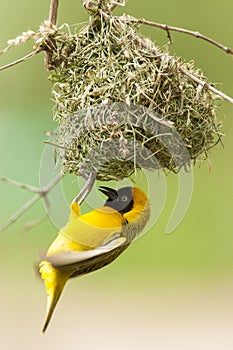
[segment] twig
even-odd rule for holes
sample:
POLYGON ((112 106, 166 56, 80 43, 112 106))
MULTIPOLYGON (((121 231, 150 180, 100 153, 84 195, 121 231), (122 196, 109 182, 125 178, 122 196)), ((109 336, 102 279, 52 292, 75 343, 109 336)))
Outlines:
POLYGON ((40 192, 40 188, 29 185, 24 184, 8 178, 4 177, 0 177, 0 182, 5 182, 11 185, 21 188, 21 189, 25 189, 31 192, 39 194, 40 192))
POLYGON ((170 31, 166 25, 167 39, 168 37, 169 44, 173 44, 173 42, 170 31))
POLYGON ((33 51, 25 56, 19 59, 4 66, 0 67, 0 71, 2 71, 3 70, 11 67, 17 65, 17 64, 27 60, 31 58, 43 50, 40 48, 36 49, 38 50, 33 51))
POLYGON ((50 6, 49 17, 48 19, 51 24, 56 25, 57 19, 58 10, 59 0, 51 0, 50 6))
POLYGON ((217 47, 221 49, 227 53, 233 55, 233 50, 230 48, 202 34, 197 31, 193 31, 183 28, 181 28, 164 24, 154 22, 145 20, 146 19, 139 19, 129 16, 120 16, 119 19, 125 22, 127 22, 138 23, 155 27, 159 28, 166 31, 168 35, 169 31, 174 31, 190 35, 208 42, 217 47))
POLYGON ((30 208, 41 198, 43 198, 46 200, 47 195, 50 190, 61 180, 62 176, 61 174, 58 174, 55 178, 50 181, 47 185, 42 188, 41 189, 33 186, 21 184, 21 183, 2 177, 0 181, 3 181, 15 186, 26 189, 32 192, 36 193, 37 194, 33 197, 27 202, 15 213, 2 225, 0 227, 0 233, 2 232, 10 226, 15 222, 30 208))
MULTIPOLYGON (((57 19, 58 10, 59 0, 51 0, 50 5, 49 15, 48 20, 50 22, 51 26, 54 25, 56 25, 57 19)), ((52 52, 48 51, 45 50, 45 65, 47 70, 51 70, 54 68, 52 58, 53 57, 52 52)), ((48 37, 47 40, 51 42, 51 47, 55 46, 56 44, 54 39, 48 37)))
POLYGON ((1 226, 0 227, 0 233, 1 233, 15 222, 30 208, 41 198, 40 194, 37 194, 27 202, 14 214, 1 226))
POLYGON ((36 219, 31 221, 27 222, 23 228, 23 232, 28 232, 29 230, 43 222, 47 217, 49 215, 46 213, 42 215, 36 219))
POLYGON ((52 188, 56 186, 56 184, 60 181, 63 176, 62 174, 58 174, 55 178, 50 181, 47 185, 40 190, 41 196, 45 196, 52 188))
POLYGON ((209 84, 203 81, 186 70, 181 67, 179 67, 179 71, 185 75, 198 84, 200 84, 202 87, 207 89, 211 91, 225 100, 232 104, 233 104, 233 98, 227 95, 219 90, 215 88, 209 84))
MULTIPOLYGON (((0 71, 11 67, 14 66, 19 63, 27 60, 31 58, 41 51, 45 51, 45 64, 47 69, 49 70, 53 69, 52 62, 52 53, 48 51, 46 51, 44 47, 41 46, 25 56, 15 61, 4 66, 0 67, 0 71)), ((51 25, 51 27, 56 24, 57 18, 59 0, 51 0, 48 21, 51 25)), ((49 40, 54 44, 54 39, 53 39, 48 36, 46 41, 50 41, 49 40)), ((6 52, 9 48, 9 47, 4 51, 2 52, 6 52)))

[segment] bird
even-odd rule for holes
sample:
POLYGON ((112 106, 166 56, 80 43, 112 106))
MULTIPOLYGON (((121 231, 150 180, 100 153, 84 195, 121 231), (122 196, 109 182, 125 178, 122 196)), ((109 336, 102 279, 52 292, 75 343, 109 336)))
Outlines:
POLYGON ((119 256, 143 230, 150 216, 150 202, 146 194, 138 187, 124 187, 117 190, 102 185, 99 189, 107 198, 104 204, 100 207, 82 215, 80 212, 80 206, 77 196, 70 206, 70 213, 68 223, 61 229, 42 260, 39 265, 39 271, 44 282, 47 294, 47 312, 42 331, 44 333, 49 325, 54 309, 60 297, 64 287, 68 279, 86 274, 99 269, 109 264, 119 256))

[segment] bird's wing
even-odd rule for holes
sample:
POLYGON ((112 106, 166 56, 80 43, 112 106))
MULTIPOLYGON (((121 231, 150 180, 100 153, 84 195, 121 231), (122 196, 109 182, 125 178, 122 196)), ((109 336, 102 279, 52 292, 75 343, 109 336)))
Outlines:
POLYGON ((89 259, 97 257, 103 254, 108 253, 119 247, 124 245, 126 241, 126 238, 122 236, 118 233, 114 235, 100 246, 94 249, 92 249, 84 251, 76 251, 78 252, 71 251, 61 252, 61 253, 48 256, 46 256, 46 261, 50 262, 53 267, 57 268, 61 268, 66 266, 73 265, 80 263, 89 259))
POLYGON ((86 250, 96 248, 101 246, 105 242, 116 234, 121 232, 124 221, 125 220, 120 213, 110 208, 102 207, 97 210, 93 210, 92 212, 79 216, 75 217, 71 217, 68 223, 64 228, 60 230, 59 234, 65 237, 75 243, 77 243, 77 249, 73 245, 72 250, 86 250), (81 244, 84 248, 80 248, 81 244))

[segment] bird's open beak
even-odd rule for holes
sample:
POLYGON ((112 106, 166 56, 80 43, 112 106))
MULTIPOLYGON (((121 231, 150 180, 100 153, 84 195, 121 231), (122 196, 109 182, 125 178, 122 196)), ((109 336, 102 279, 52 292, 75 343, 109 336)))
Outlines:
POLYGON ((117 199, 118 195, 117 196, 117 191, 111 188, 105 186, 101 186, 99 189, 100 193, 101 192, 109 198, 107 199, 110 199, 112 201, 117 199))

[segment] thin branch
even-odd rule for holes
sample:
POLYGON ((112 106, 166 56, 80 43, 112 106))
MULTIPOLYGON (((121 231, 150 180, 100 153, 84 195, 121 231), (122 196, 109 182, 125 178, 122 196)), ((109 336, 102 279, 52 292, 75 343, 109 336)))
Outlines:
POLYGON ((181 67, 179 67, 179 71, 185 75, 198 84, 200 84, 202 87, 207 89, 211 91, 222 98, 223 99, 227 101, 232 104, 233 104, 233 98, 227 95, 209 84, 200 79, 189 72, 183 68, 181 67))
POLYGON ((170 45, 171 44, 172 45, 173 44, 173 40, 172 39, 171 34, 168 28, 166 29, 167 35, 167 37, 170 45))
POLYGON ((50 6, 49 17, 48 19, 51 24, 56 25, 57 19, 58 10, 59 0, 51 0, 50 6))
POLYGON ((14 223, 30 208, 39 200, 39 199, 44 198, 46 201, 48 192, 61 180, 62 176, 61 174, 58 174, 55 178, 50 181, 47 185, 40 189, 39 188, 28 185, 24 185, 18 182, 2 177, 0 181, 3 181, 15 186, 26 189, 32 192, 36 193, 37 194, 33 197, 27 202, 15 213, 2 225, 0 227, 0 233, 2 232, 14 223))
POLYGON ((33 186, 24 184, 8 178, 4 177, 0 177, 0 182, 6 182, 8 184, 18 187, 22 189, 25 189, 31 192, 39 194, 40 192, 40 188, 33 186))
POLYGON ((43 50, 40 48, 36 50, 19 59, 4 66, 0 67, 0 71, 2 71, 3 70, 11 67, 17 65, 17 64, 27 60, 33 57, 37 54, 43 50))
POLYGON ((59 181, 60 181, 63 176, 63 174, 60 174, 60 173, 52 179, 49 183, 40 190, 41 196, 43 196, 47 195, 47 194, 52 188, 56 186, 59 181))
POLYGON ((28 232, 29 230, 43 222, 47 217, 49 215, 46 213, 37 218, 33 220, 26 223, 23 228, 23 232, 28 232))
MULTIPOLYGON (((59 0, 51 0, 50 5, 49 15, 48 20, 50 22, 51 26, 56 25, 57 20, 58 10, 59 0)), ((45 66, 47 70, 51 70, 53 69, 52 52, 48 51, 45 51, 45 66)), ((50 42, 53 44, 50 46, 54 46, 55 44, 54 38, 53 40, 51 37, 50 42)), ((49 40, 49 37, 46 39, 49 40)))
POLYGON ((121 16, 118 18, 124 22, 129 22, 138 23, 155 27, 164 30, 168 33, 172 31, 178 32, 190 35, 208 42, 224 51, 228 54, 229 54, 233 55, 233 50, 230 48, 202 34, 197 31, 193 31, 186 29, 159 23, 154 22, 145 20, 146 19, 139 19, 129 16, 121 16))
POLYGON ((0 227, 0 233, 1 233, 5 230, 15 222, 30 208, 41 198, 41 195, 39 194, 37 194, 33 197, 27 202, 14 214, 2 225, 0 227))

